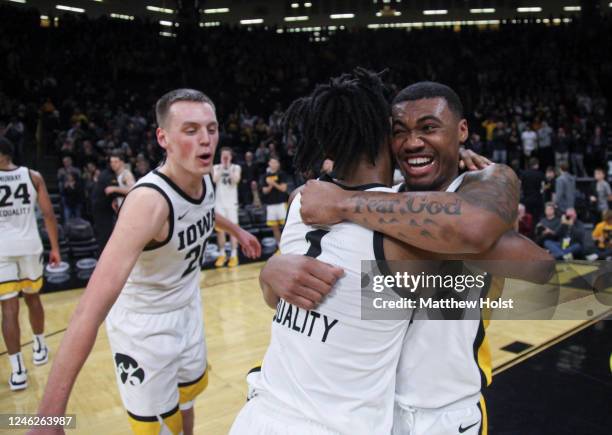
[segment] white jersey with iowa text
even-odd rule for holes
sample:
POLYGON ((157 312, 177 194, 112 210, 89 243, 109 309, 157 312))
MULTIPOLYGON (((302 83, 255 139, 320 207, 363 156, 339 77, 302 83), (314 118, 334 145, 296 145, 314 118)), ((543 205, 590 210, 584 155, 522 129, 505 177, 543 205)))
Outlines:
POLYGON ((168 238, 158 245, 145 248, 139 257, 117 301, 118 305, 129 310, 144 313, 159 313, 175 310, 185 306, 198 296, 201 265, 207 240, 214 227, 214 189, 209 175, 202 177, 203 190, 201 198, 193 199, 181 190, 175 183, 162 173, 154 170, 139 180, 132 189, 151 188, 161 193, 168 203, 170 210, 169 222, 170 226, 168 238))
MULTIPOLYGON (((405 337, 397 372, 396 402, 399 407, 407 410, 440 408, 466 401, 478 404, 481 390, 491 380, 491 370, 489 348, 485 337, 483 320, 415 320, 410 326, 405 337)), ((448 187, 447 192, 455 192, 463 180, 462 174, 448 187)), ((415 318, 420 317, 417 311, 415 318)))
MULTIPOLYGON (((305 311, 280 299, 272 324, 271 341, 263 362, 259 385, 255 385, 255 393, 271 397, 274 403, 282 403, 288 411, 341 434, 364 435, 391 433, 395 372, 408 321, 361 320, 361 260, 384 259, 382 235, 352 223, 342 223, 323 229, 305 225, 300 218, 300 194, 292 202, 281 240, 280 249, 283 254, 306 254, 324 262, 342 267, 346 273, 335 285, 332 291, 315 310, 305 311)), ((392 191, 380 185, 367 185, 359 190, 392 191)))
POLYGON ((0 256, 18 256, 40 254, 43 248, 37 227, 35 212, 37 201, 37 192, 31 177, 29 169, 25 167, 20 167, 10 170, 0 170, 0 232, 1 236, 0 251, 0 256))

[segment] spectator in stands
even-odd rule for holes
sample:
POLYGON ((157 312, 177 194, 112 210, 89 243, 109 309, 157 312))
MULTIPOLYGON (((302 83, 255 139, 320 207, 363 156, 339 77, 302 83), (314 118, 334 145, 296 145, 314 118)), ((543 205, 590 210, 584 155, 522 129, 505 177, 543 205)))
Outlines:
POLYGON ((568 172, 568 165, 566 162, 562 162, 558 169, 560 173, 555 182, 555 196, 554 201, 557 207, 562 214, 568 209, 572 208, 573 210, 575 204, 576 188, 576 182, 575 177, 568 172))
POLYGON ((109 160, 110 166, 114 173, 117 181, 117 186, 107 186, 105 190, 106 195, 111 195, 113 194, 117 196, 117 206, 120 207, 125 197, 131 188, 135 183, 135 178, 131 171, 127 168, 124 155, 120 150, 113 151, 109 160))
POLYGON ((73 166, 73 160, 71 156, 66 156, 62 158, 62 162, 63 166, 58 170, 57 175, 57 179, 60 186, 61 186, 60 191, 62 190, 68 174, 70 173, 77 179, 81 179, 81 171, 77 167, 73 166))
POLYGON ((556 259, 561 259, 570 260, 581 255, 583 251, 583 245, 585 232, 583 223, 577 219, 575 208, 568 208, 561 217, 561 224, 555 233, 551 238, 544 241, 544 246, 551 254, 556 259))
POLYGON ((546 202, 544 212, 545 214, 538 223, 535 228, 535 241, 541 246, 543 246, 545 240, 555 240, 555 235, 561 224, 561 220, 556 214, 555 204, 551 202, 546 202))
POLYGON ((556 175, 554 167, 548 166, 545 173, 545 181, 543 187, 542 186, 543 200, 546 202, 554 202, 554 196, 556 180, 556 175))
POLYGON ((64 217, 65 222, 73 218, 81 218, 82 214, 81 211, 84 198, 82 186, 79 179, 77 179, 73 173, 69 172, 66 176, 63 185, 62 193, 64 217))
POLYGON ((241 177, 239 189, 240 203, 244 205, 250 205, 253 201, 253 197, 251 189, 251 186, 254 182, 256 186, 259 179, 259 170, 254 161, 254 156, 251 151, 247 151, 244 157, 245 161, 241 168, 242 177, 241 177))
POLYGON ((484 145, 482 142, 480 135, 477 133, 472 133, 470 137, 470 149, 472 149, 475 153, 483 155, 484 151, 484 145))
POLYGON ((562 163, 569 163, 569 156, 570 140, 567 136, 565 129, 563 127, 559 127, 554 141, 555 159, 555 165, 558 169, 562 163))
POLYGON ((595 195, 590 195, 591 202, 595 203, 600 216, 602 216, 609 208, 609 203, 612 199, 612 190, 609 183, 605 179, 605 172, 603 168, 599 167, 594 170, 594 177, 596 181, 595 191, 595 195))
POLYGON ((255 152, 255 161, 258 166, 260 171, 265 170, 268 160, 270 156, 270 151, 265 142, 261 141, 258 146, 255 152))
POLYGON ((508 154, 507 159, 511 162, 518 159, 520 160, 520 156, 522 155, 521 148, 521 143, 520 136, 516 122, 512 122, 508 136, 508 154))
POLYGON ((266 213, 267 225, 272 228, 273 234, 277 244, 280 242, 280 227, 284 225, 285 221, 288 196, 287 189, 287 177, 280 167, 280 163, 276 158, 271 158, 268 164, 268 168, 265 175, 261 179, 260 184, 262 187, 262 199, 266 206, 266 213))
POLYGON ((133 174, 135 179, 137 180, 141 178, 149 172, 151 171, 150 163, 148 159, 143 155, 145 154, 139 153, 136 159, 135 169, 133 174))
POLYGON ((596 253, 598 258, 602 260, 609 260, 612 256, 612 210, 606 210, 603 215, 603 220, 596 225, 592 233, 592 237, 596 244, 596 253))
POLYGON ((533 218, 531 214, 526 211, 525 205, 519 203, 518 208, 517 222, 516 227, 516 231, 528 238, 533 238, 533 218))
POLYGON ((537 132, 539 152, 539 159, 542 167, 546 167, 554 163, 553 151, 552 146, 552 141, 553 129, 549 126, 547 121, 543 120, 537 132))
POLYGON ((526 166, 527 161, 532 155, 537 148, 537 135, 530 124, 528 123, 525 130, 521 133, 522 148, 525 165, 526 166))
POLYGON ((523 198, 523 202, 527 210, 533 217, 534 221, 538 221, 542 217, 544 200, 542 192, 546 181, 545 175, 539 168, 539 161, 536 157, 529 158, 529 166, 527 170, 522 171, 520 176, 523 198))
POLYGON ((105 194, 107 187, 112 186, 117 187, 117 182, 114 171, 105 168, 99 175, 93 185, 91 193, 91 206, 93 221, 93 225, 99 247, 101 253, 104 248, 113 230, 115 221, 116 200, 116 194, 105 194))
POLYGON ((507 164, 507 141, 508 137, 506 133, 505 127, 503 122, 499 121, 493 131, 492 147, 493 151, 493 162, 500 163, 507 164))
POLYGON ((605 158, 605 156, 607 145, 607 141, 603 133, 601 125, 596 125, 591 136, 589 140, 589 146, 590 150, 589 155, 596 164, 600 164, 602 158, 605 158))
POLYGON ((587 176, 584 164, 585 142, 583 136, 577 128, 572 129, 570 142, 571 144, 571 153, 570 155, 573 174, 577 177, 583 177, 587 176))
POLYGON ((493 133, 497 125, 497 124, 490 115, 482 122, 482 126, 484 129, 485 135, 485 139, 487 150, 487 154, 492 147, 492 144, 494 136, 493 133))

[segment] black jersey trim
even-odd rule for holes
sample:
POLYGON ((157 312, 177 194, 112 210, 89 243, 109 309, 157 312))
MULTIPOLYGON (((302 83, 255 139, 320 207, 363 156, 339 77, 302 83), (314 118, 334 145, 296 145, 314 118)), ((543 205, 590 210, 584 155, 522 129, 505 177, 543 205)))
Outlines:
POLYGON ((15 171, 21 168, 21 166, 17 166, 16 168, 10 169, 0 169, 0 172, 10 172, 15 171))
MULTIPOLYGON (((157 416, 140 416, 132 413, 128 410, 126 410, 128 415, 133 419, 138 421, 147 422, 157 422, 158 420, 157 416)), ((162 417, 162 419, 166 419, 174 414, 179 411, 179 405, 177 404, 173 409, 167 412, 160 414, 160 417, 162 417)))
POLYGON ((354 186, 347 186, 339 182, 332 178, 328 175, 324 175, 319 178, 320 181, 324 181, 332 183, 345 190, 352 191, 363 191, 368 190, 373 188, 384 187, 388 188, 390 186, 380 183, 371 183, 362 185, 354 186))
POLYGON ((479 401, 477 405, 479 411, 481 415, 481 419, 479 429, 478 435, 483 435, 484 418, 484 413, 481 405, 481 401, 479 401))
POLYGON ((481 380, 481 392, 485 389, 487 385, 487 379, 485 374, 479 364, 478 357, 478 353, 480 348, 484 341, 485 335, 485 330, 482 318, 479 322, 477 333, 474 342, 473 346, 473 350, 474 360, 478 368, 481 380))
POLYGON ((164 241, 160 242, 154 241, 150 246, 146 246, 142 251, 151 251, 162 247, 166 245, 171 239, 173 235, 174 227, 174 212, 172 203, 170 199, 166 193, 158 185, 151 183, 140 183, 132 187, 128 193, 128 195, 136 189, 138 188, 145 187, 151 188, 157 191, 164 197, 168 204, 169 208, 169 228, 168 235, 164 241))
POLYGON ((197 383, 206 375, 207 371, 207 369, 205 369, 202 375, 192 381, 182 383, 178 383, 178 387, 187 387, 193 385, 197 383))
POLYGON ((152 172, 161 178, 174 190, 184 199, 189 202, 193 204, 200 205, 204 200, 206 196, 207 191, 207 187, 205 177, 202 178, 202 182, 203 190, 200 198, 198 199, 193 198, 188 195, 175 183, 168 177, 164 174, 160 172, 155 168, 152 172))
POLYGON ((257 366, 252 368, 248 371, 247 376, 253 373, 261 372, 261 366, 257 366))
POLYGON ((38 196, 38 190, 36 185, 33 179, 31 170, 30 169, 26 167, 25 169, 27 170, 28 175, 33 187, 37 194, 38 196))
POLYGON ((384 250, 384 236, 381 232, 375 231, 373 233, 373 246, 375 258, 378 261, 386 261, 384 250))

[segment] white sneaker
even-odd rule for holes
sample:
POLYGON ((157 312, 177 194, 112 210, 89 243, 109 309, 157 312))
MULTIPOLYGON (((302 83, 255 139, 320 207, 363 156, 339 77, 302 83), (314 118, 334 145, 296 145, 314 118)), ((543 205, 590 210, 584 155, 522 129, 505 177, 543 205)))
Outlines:
POLYGON ((32 358, 33 364, 38 365, 42 365, 48 362, 49 355, 49 351, 48 346, 44 345, 37 350, 33 348, 33 354, 32 358))
POLYGON ((9 386, 12 391, 15 391, 24 389, 28 386, 27 381, 27 372, 25 369, 20 372, 12 372, 9 381, 9 386))
POLYGON ((599 258, 598 254, 592 253, 594 254, 590 254, 585 257, 587 261, 594 261, 598 259, 599 258))

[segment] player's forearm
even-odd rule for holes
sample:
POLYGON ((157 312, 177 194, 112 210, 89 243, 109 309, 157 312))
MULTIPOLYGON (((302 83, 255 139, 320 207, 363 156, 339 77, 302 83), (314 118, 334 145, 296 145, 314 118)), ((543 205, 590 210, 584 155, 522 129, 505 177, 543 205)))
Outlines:
POLYGON ((228 233, 233 236, 237 238, 240 232, 243 231, 240 227, 221 215, 219 214, 215 214, 215 225, 221 230, 228 233))
POLYGON ((270 261, 268 261, 262 270, 259 277, 260 289, 261 287, 264 300, 269 307, 275 309, 280 299, 278 295, 274 292, 272 287, 273 283, 269 279, 266 269, 270 263, 270 261))
POLYGON ((543 284, 549 281, 555 270, 555 265, 553 257, 543 249, 527 238, 513 231, 508 231, 488 251, 478 254, 471 254, 456 256, 450 256, 450 259, 470 260, 479 268, 496 276, 523 280, 543 284))
POLYGON ((504 222, 494 214, 466 202, 458 193, 434 192, 399 193, 361 192, 347 198, 338 205, 340 217, 397 239, 421 249, 443 253, 477 253, 486 251, 505 232, 512 228, 511 224, 504 222))
POLYGON ((49 237, 49 240, 52 250, 59 250, 58 231, 57 221, 55 215, 52 213, 45 213, 43 217, 45 225, 46 230, 49 237))

